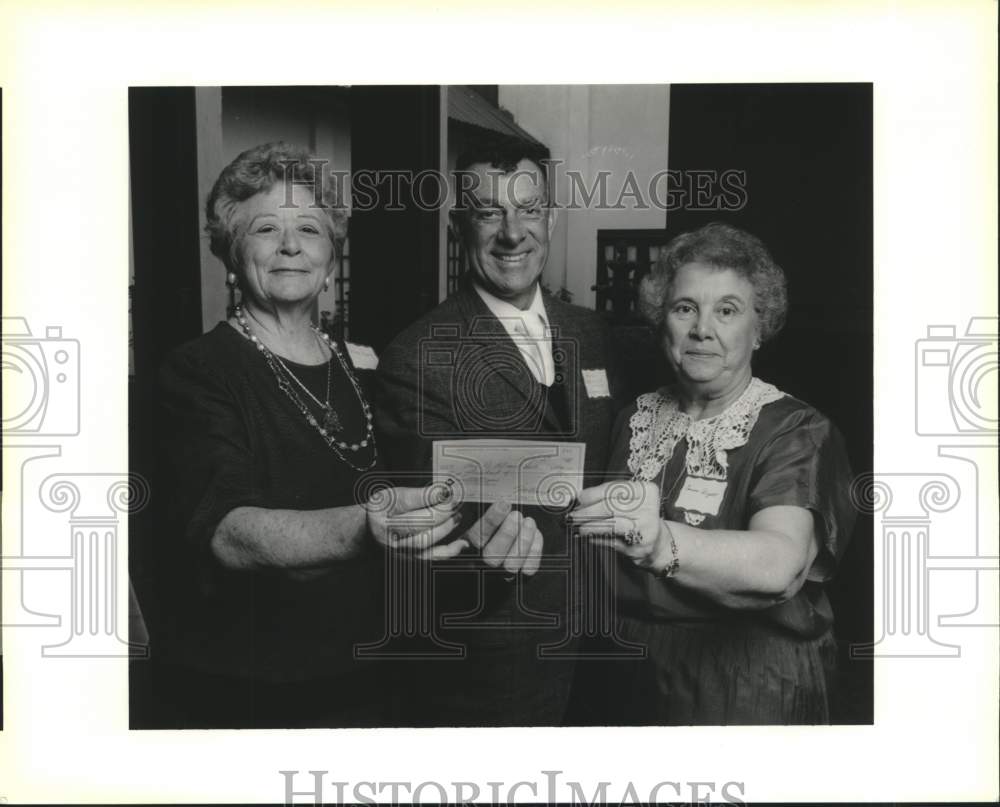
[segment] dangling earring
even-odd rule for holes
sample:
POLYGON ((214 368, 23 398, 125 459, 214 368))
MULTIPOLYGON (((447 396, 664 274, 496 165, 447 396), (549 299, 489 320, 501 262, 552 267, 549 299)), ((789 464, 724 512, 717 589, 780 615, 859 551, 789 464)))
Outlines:
POLYGON ((238 287, 238 282, 237 275, 233 272, 227 272, 226 279, 226 284, 228 291, 227 318, 233 318, 237 304, 236 298, 238 287))
POLYGON ((330 279, 328 275, 324 280, 324 290, 329 290, 330 283, 330 279))

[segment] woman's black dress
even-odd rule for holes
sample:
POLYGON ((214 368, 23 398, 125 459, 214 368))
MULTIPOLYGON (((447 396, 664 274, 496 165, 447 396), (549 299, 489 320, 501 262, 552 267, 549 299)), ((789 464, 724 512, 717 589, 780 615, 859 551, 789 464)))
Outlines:
MULTIPOLYGON (((242 506, 303 511, 356 504, 356 487, 364 475, 340 459, 280 388, 263 355, 226 322, 171 353, 160 373, 159 451, 154 494, 157 501, 156 561, 157 610, 151 633, 154 696, 160 721, 179 727, 269 726, 274 727, 376 725, 385 724, 385 661, 355 659, 354 646, 382 637, 381 555, 370 545, 358 559, 340 562, 312 579, 295 579, 280 571, 234 571, 223 568, 210 550, 210 540, 224 515, 242 506)), ((331 360, 332 401, 342 423, 344 440, 359 443, 364 431, 364 415, 351 381, 336 359, 331 360)), ((285 363, 322 400, 327 381, 327 365, 309 366, 285 363)), ((344 454, 362 468, 371 458, 371 447, 344 454)))

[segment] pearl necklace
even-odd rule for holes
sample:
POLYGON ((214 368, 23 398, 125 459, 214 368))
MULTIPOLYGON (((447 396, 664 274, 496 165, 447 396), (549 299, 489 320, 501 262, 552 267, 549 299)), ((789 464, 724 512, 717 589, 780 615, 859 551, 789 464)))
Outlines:
MULTIPOLYGON (((331 375, 332 358, 326 362, 326 394, 325 401, 320 401, 304 383, 298 378, 278 355, 274 353, 274 357, 284 371, 309 397, 321 410, 323 419, 322 424, 325 429, 331 432, 338 432, 342 430, 338 415, 330 403, 331 391, 331 375)), ((317 333, 317 341, 322 341, 317 333)))
POLYGON ((241 306, 237 306, 234 315, 244 334, 263 356, 275 377, 279 387, 290 399, 304 416, 309 425, 316 429, 326 443, 342 461, 355 470, 361 472, 369 470, 374 466, 377 456, 374 434, 372 413, 358 383, 335 342, 324 332, 311 325, 312 330, 328 347, 332 355, 336 357, 351 383, 362 409, 365 419, 365 434, 362 440, 352 444, 336 439, 335 435, 341 428, 337 414, 329 402, 330 388, 330 366, 328 362, 327 391, 327 404, 321 403, 289 369, 279 357, 270 351, 251 330, 241 306), (293 379, 324 411, 323 423, 319 422, 288 380, 293 379), (355 453, 370 446, 372 455, 370 461, 362 466, 357 465, 341 452, 348 451, 355 453))

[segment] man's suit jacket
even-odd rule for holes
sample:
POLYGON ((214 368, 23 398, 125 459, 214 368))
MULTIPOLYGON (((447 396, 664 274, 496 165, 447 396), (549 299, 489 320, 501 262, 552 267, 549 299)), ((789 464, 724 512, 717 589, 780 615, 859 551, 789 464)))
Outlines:
POLYGON ((545 307, 553 333, 553 351, 560 387, 564 390, 570 418, 568 424, 542 396, 519 351, 500 322, 471 287, 466 286, 398 335, 380 357, 376 406, 381 453, 393 471, 430 472, 432 441, 439 439, 488 438, 567 440, 586 443, 586 471, 603 474, 614 413, 625 403, 620 396, 620 384, 606 326, 596 313, 546 295, 545 307), (589 396, 582 370, 606 371, 610 396, 589 396))
MULTIPOLYGON (((622 404, 621 389, 605 323, 596 313, 546 296, 544 302, 553 338, 556 382, 550 391, 535 381, 513 341, 473 288, 467 285, 396 337, 380 358, 375 410, 379 450, 400 484, 415 485, 430 481, 433 440, 496 438, 584 442, 586 486, 603 479, 614 416, 622 404), (599 386, 603 371, 607 379, 607 395, 599 386), (589 391, 583 370, 592 371, 589 391)), ((445 635, 472 647, 524 647, 524 658, 535 657, 538 645, 558 643, 568 633, 567 626, 581 598, 569 594, 577 569, 568 570, 574 547, 560 514, 533 507, 521 507, 523 514, 533 516, 544 537, 542 568, 532 579, 519 576, 514 584, 503 582, 501 572, 470 571, 464 574, 434 574, 434 608, 438 626, 444 613, 476 612, 478 623, 445 635)), ((461 676, 464 686, 477 679, 482 685, 482 698, 490 698, 490 687, 534 687, 545 683, 493 660, 498 679, 490 681, 481 668, 461 676)), ((475 522, 485 506, 463 507, 463 529, 475 522)), ((469 550, 457 560, 467 566, 479 562, 469 550)), ((530 724, 523 716, 512 724, 530 724)), ((476 652, 470 652, 469 663, 475 664, 476 652)), ((456 673, 463 665, 450 665, 456 673)))

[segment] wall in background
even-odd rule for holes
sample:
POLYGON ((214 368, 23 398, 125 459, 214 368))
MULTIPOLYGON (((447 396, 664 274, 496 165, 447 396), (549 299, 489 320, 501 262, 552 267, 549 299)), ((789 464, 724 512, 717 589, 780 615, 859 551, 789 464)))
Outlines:
MULTIPOLYGON (((655 172, 667 169, 670 110, 670 86, 662 85, 500 85, 499 104, 513 113, 517 123, 548 146, 554 159, 566 160, 556 173, 559 198, 569 198, 569 188, 563 170, 579 171, 586 186, 591 187, 603 169, 612 173, 607 185, 612 203, 621 195, 625 175, 631 170, 644 192, 655 172)), ((623 198, 624 210, 560 210, 543 279, 553 290, 564 287, 573 294, 572 302, 591 309, 595 302, 596 257, 597 229, 663 229, 666 213, 654 206, 647 210, 637 209, 630 198, 623 198)))

